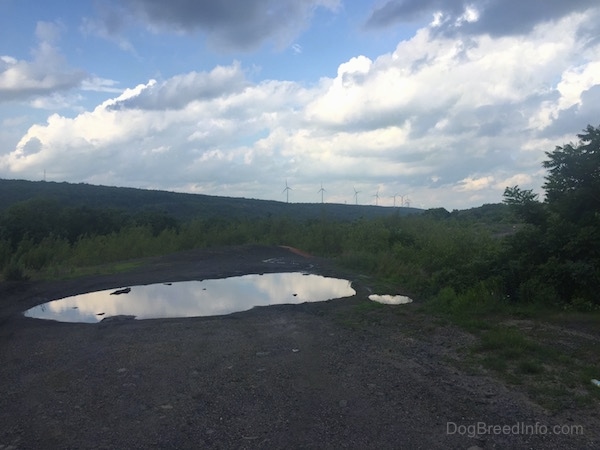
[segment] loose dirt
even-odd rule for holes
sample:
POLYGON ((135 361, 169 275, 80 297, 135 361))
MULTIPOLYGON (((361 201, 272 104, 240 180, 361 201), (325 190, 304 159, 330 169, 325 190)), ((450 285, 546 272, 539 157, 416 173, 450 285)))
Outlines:
POLYGON ((493 377, 461 370, 460 359, 475 337, 420 313, 418 303, 395 306, 376 306, 367 299, 372 290, 369 279, 340 270, 327 261, 282 247, 245 246, 211 250, 198 250, 148 260, 131 272, 64 281, 0 284, 0 449, 56 449, 341 448, 473 449, 504 448, 569 449, 600 448, 597 419, 573 410, 552 415, 493 377), (36 304, 84 292, 144 284, 225 277, 243 274, 302 271, 354 280, 355 297, 316 303, 270 306, 218 317, 102 322, 95 324, 72 324, 26 318, 21 313, 36 304))

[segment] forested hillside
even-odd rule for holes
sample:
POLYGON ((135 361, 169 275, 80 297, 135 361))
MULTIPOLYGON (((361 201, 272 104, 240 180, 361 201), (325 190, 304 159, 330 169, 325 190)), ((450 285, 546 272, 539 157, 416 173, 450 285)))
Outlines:
MULTIPOLYGON (((83 267, 198 247, 252 243, 293 245, 317 254, 336 257, 369 270, 377 270, 382 251, 391 252, 394 261, 401 257, 405 263, 421 259, 424 265, 424 252, 435 252, 431 247, 446 241, 454 250, 442 259, 449 264, 452 253, 480 236, 502 233, 512 229, 508 221, 508 207, 502 204, 488 205, 470 210, 449 212, 441 207, 425 211, 414 208, 395 208, 358 205, 314 204, 289 204, 280 202, 206 196, 136 189, 40 182, 1 180, 0 243, 0 267, 6 280, 34 276, 73 276, 83 267)), ((386 261, 385 273, 395 274, 397 262, 386 261)), ((407 285, 413 285, 416 278, 407 271, 407 285)))
POLYGON ((16 203, 34 199, 51 200, 64 207, 86 207, 90 208, 120 210, 135 214, 141 212, 163 213, 180 221, 200 218, 205 219, 217 217, 225 219, 248 219, 272 216, 287 216, 302 220, 326 216, 335 220, 348 220, 379 217, 395 214, 401 215, 419 213, 421 209, 404 207, 394 208, 365 205, 286 203, 282 202, 240 198, 224 197, 119 187, 98 186, 86 184, 79 184, 48 182, 41 181, 35 182, 20 180, 0 180, 0 213, 16 203))

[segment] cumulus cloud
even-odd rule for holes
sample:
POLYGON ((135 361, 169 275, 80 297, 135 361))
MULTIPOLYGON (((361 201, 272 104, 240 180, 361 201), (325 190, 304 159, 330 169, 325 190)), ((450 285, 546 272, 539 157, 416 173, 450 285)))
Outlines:
POLYGON ((340 0, 258 0, 250 1, 228 0, 215 1, 211 0, 179 0, 168 2, 157 0, 126 0, 110 7, 103 6, 96 19, 86 19, 83 28, 89 32, 118 41, 123 48, 131 45, 123 36, 123 30, 128 23, 141 22, 156 31, 170 31, 188 33, 200 31, 206 35, 209 43, 220 50, 245 51, 256 49, 267 41, 272 41, 278 48, 288 44, 306 27, 316 8, 325 8, 334 12, 340 5, 340 0))
POLYGON ((550 107, 550 109, 556 111, 556 113, 551 121, 546 122, 547 126, 544 130, 545 133, 551 135, 565 135, 574 130, 578 131, 588 125, 596 126, 600 126, 600 82, 580 93, 579 100, 567 108, 562 110, 557 107, 550 107))
POLYGON ((517 184, 527 188, 542 185, 544 152, 572 139, 579 130, 599 116, 600 81, 597 77, 600 48, 571 32, 587 20, 574 13, 551 24, 540 24, 524 38, 514 35, 495 37, 485 34, 461 38, 439 35, 426 26, 410 39, 400 42, 393 52, 374 58, 359 55, 339 65, 337 74, 309 87, 290 81, 268 80, 258 83, 249 82, 240 63, 215 67, 212 71, 180 74, 159 82, 152 80, 128 90, 73 118, 52 114, 45 123, 30 127, 12 151, 0 159, 0 172, 28 176, 46 170, 50 179, 174 189, 224 195, 274 198, 283 188, 286 177, 292 188, 290 201, 318 201, 319 182, 324 182, 328 201, 354 202, 354 187, 366 204, 378 192, 380 205, 392 205, 394 195, 409 195, 415 206, 463 207, 500 200, 505 186, 517 184))
POLYGON ((113 104, 111 108, 167 109, 178 109, 193 101, 200 100, 208 100, 229 95, 242 89, 248 84, 245 80, 244 74, 239 63, 235 63, 229 67, 218 66, 209 72, 192 72, 182 75, 177 75, 161 83, 154 83, 138 95, 127 98, 113 104))
POLYGON ((244 174, 229 165, 248 166, 250 161, 267 167, 278 163, 262 156, 272 156, 271 150, 252 145, 265 128, 274 127, 274 123, 285 123, 286 108, 293 109, 302 95, 302 88, 286 82, 267 82, 224 93, 221 89, 218 95, 198 95, 186 102, 172 99, 173 86, 180 84, 182 79, 187 80, 190 92, 204 92, 209 84, 222 76, 236 74, 237 80, 241 75, 239 64, 235 63, 228 67, 219 67, 199 77, 197 73, 174 77, 160 84, 153 80, 126 90, 122 94, 72 118, 54 114, 49 117, 46 123, 32 126, 20 140, 13 151, 0 159, 0 167, 15 173, 37 173, 40 167, 47 168, 48 176, 72 181, 73 177, 91 182, 126 184, 131 182, 146 186, 161 183, 175 187, 205 179, 213 179, 217 173, 224 182, 251 180, 256 178, 251 169, 244 174), (165 102, 160 108, 158 101, 165 102))
POLYGON ((494 176, 485 176, 477 178, 468 177, 458 182, 455 188, 456 191, 478 191, 486 188, 490 186, 494 181, 494 176))
POLYGON ((32 51, 32 61, 19 60, 8 55, 0 56, 0 102, 24 100, 34 97, 43 96, 66 91, 79 86, 86 75, 83 71, 70 68, 54 44, 60 34, 60 25, 44 22, 38 22, 36 30, 36 36, 38 40, 38 46, 32 51))
MULTIPOLYGON (((544 99, 550 99, 557 92, 549 88, 555 81, 556 75, 575 58, 572 52, 576 44, 575 39, 553 34, 551 27, 546 27, 536 39, 524 40, 514 37, 493 39, 488 36, 464 39, 435 36, 429 29, 421 29, 412 39, 401 42, 393 53, 381 56, 373 61, 361 55, 339 66, 337 77, 323 84, 324 93, 305 109, 310 119, 331 127, 358 127, 373 129, 389 126, 410 126, 413 138, 426 133, 474 133, 484 135, 495 134, 494 127, 508 122, 517 127, 524 126, 524 111, 536 106, 544 99)), ((571 83, 574 95, 581 91, 580 84, 571 83)), ((563 29, 571 24, 565 22, 563 29)))
MULTIPOLYGON (((396 23, 409 22, 428 17, 434 17, 432 25, 444 32, 453 34, 459 31, 468 34, 488 34, 494 36, 504 36, 525 34, 530 32, 539 24, 560 20, 566 16, 577 12, 581 13, 598 6, 596 0, 572 0, 568 1, 558 0, 490 0, 484 1, 450 0, 389 0, 382 5, 374 9, 366 23, 366 27, 373 28, 389 26, 396 23)), ((597 35, 598 27, 596 23, 595 31, 597 35)))

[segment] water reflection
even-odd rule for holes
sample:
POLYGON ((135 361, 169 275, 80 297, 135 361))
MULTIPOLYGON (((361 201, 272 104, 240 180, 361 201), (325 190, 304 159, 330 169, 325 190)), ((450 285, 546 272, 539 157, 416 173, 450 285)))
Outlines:
POLYGON ((126 288, 101 291, 84 294, 53 301, 35 307, 25 312, 26 317, 55 320, 63 322, 84 322, 95 323, 107 317, 122 315, 132 315, 139 319, 220 315, 249 309, 253 307, 287 303, 293 304, 320 301, 351 296, 356 293, 348 280, 330 278, 312 274, 294 273, 275 273, 277 274, 250 275, 221 279, 168 283, 132 287, 128 292, 126 288))
POLYGON ((392 305, 405 304, 411 303, 413 300, 410 298, 405 296, 397 295, 391 296, 393 295, 381 295, 373 294, 369 295, 369 299, 376 302, 386 304, 392 305))

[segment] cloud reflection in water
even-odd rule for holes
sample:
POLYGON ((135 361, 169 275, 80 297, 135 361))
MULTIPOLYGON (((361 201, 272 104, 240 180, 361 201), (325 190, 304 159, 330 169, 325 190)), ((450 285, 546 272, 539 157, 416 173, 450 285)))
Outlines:
POLYGON ((107 317, 119 315, 134 315, 138 319, 178 317, 212 316, 247 310, 255 306, 263 306, 277 304, 293 304, 321 301, 352 296, 356 293, 348 280, 330 278, 312 274, 294 273, 274 273, 276 274, 250 275, 220 279, 180 282, 169 284, 156 284, 132 287, 130 293, 118 295, 111 295, 116 289, 93 292, 57 300, 37 306, 25 312, 26 317, 55 320, 63 322, 82 322, 95 323, 107 317))

